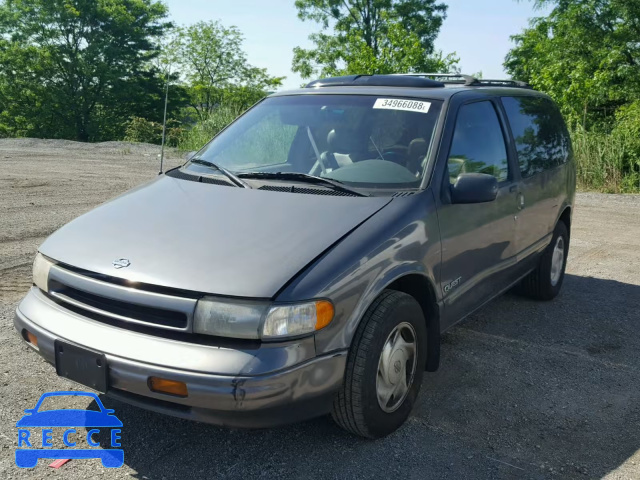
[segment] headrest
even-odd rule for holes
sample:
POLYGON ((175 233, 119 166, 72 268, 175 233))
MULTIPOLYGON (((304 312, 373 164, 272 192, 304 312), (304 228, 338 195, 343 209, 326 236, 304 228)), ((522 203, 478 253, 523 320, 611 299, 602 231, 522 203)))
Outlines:
POLYGON ((408 150, 408 155, 413 158, 418 157, 423 157, 427 154, 428 146, 427 142, 422 138, 416 138, 409 143, 408 150))
POLYGON ((332 129, 327 136, 327 141, 329 148, 332 152, 348 153, 358 150, 358 145, 357 138, 354 131, 349 129, 332 129))

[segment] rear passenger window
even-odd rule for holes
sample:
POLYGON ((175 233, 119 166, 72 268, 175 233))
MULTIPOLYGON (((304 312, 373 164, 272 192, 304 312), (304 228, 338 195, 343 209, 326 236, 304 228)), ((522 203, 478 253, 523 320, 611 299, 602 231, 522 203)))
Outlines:
POLYGON ((484 101, 464 105, 459 109, 448 161, 450 180, 452 184, 460 173, 483 173, 493 175, 500 181, 506 180, 508 176, 508 166, 506 146, 503 133, 493 104, 488 101, 484 101))
POLYGON ((523 177, 529 177, 567 162, 569 150, 569 142, 567 129, 561 114, 551 100, 540 97, 503 97, 502 101, 506 111, 516 145, 520 170, 523 177))

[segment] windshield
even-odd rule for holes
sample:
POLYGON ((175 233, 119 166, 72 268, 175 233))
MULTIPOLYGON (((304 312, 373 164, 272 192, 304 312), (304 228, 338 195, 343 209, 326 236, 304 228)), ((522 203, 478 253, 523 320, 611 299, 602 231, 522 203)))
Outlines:
POLYGON ((299 173, 321 177, 355 187, 372 188, 417 188, 421 182, 441 105, 441 101, 382 96, 330 95, 323 94, 274 97, 265 100, 238 119, 199 152, 186 168, 200 172, 207 169, 205 161, 218 165, 246 179, 250 179, 252 173, 277 173, 294 174, 299 173))

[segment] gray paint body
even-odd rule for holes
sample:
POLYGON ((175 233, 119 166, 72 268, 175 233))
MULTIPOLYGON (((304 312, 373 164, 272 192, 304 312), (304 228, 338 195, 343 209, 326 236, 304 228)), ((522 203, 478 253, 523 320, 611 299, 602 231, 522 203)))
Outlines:
MULTIPOLYGON (((412 196, 333 197, 261 191, 213 185, 163 177, 127 193, 66 225, 44 242, 41 252, 64 265, 51 275, 68 276, 65 265, 125 280, 186 291, 191 298, 206 294, 290 302, 328 297, 336 305, 333 323, 313 336, 279 343, 191 343, 183 337, 157 336, 102 324, 65 309, 34 287, 17 309, 15 326, 38 334, 41 356, 53 363, 53 340, 61 339, 106 353, 110 366, 111 394, 131 403, 173 415, 226 425, 263 426, 300 419, 329 412, 334 392, 341 386, 347 352, 360 321, 371 302, 390 284, 409 275, 425 287, 423 302, 432 302, 428 323, 433 342, 439 341, 439 334, 503 291, 533 269, 563 211, 574 204, 575 178, 573 162, 524 180, 520 178, 510 132, 497 96, 541 95, 521 89, 475 88, 418 89, 365 87, 334 87, 281 93, 276 95, 355 94, 444 99, 423 184, 412 196), (501 185, 494 203, 451 205, 445 180, 446 164, 456 112, 461 104, 482 99, 494 101, 510 144, 508 153, 513 175, 501 185), (186 382, 193 395, 181 400, 148 391, 146 376, 160 374, 186 382), (131 267, 114 271, 111 261, 123 257, 131 260, 131 267), (153 398, 174 402, 175 408, 154 404, 153 398), (518 208, 521 194, 525 201, 523 209, 518 208)), ((83 286, 96 294, 132 300, 137 290, 132 283, 119 293, 103 278, 83 286)), ((162 302, 188 308, 177 293, 160 293, 162 302)), ((137 301, 144 306, 155 300, 148 296, 137 301)))
POLYGON ((285 282, 332 244, 389 202, 390 198, 357 198, 330 196, 324 197, 245 189, 180 180, 165 176, 161 177, 104 204, 64 226, 45 241, 39 249, 43 254, 62 263, 90 271, 148 284, 228 296, 260 298, 272 298, 285 282), (112 262, 120 258, 130 259, 131 266, 115 271, 112 262))

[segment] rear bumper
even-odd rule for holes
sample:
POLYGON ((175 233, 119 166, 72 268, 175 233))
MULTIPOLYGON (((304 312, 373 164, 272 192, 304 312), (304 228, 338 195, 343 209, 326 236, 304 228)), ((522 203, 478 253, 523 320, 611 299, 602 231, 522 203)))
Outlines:
POLYGON ((54 341, 58 339, 105 353, 109 367, 109 387, 107 395, 127 403, 168 415, 225 426, 254 428, 267 427, 303 420, 328 413, 335 393, 342 384, 346 361, 346 351, 316 357, 312 338, 276 345, 265 344, 251 349, 234 349, 190 343, 145 335, 99 323, 85 318, 61 307, 33 287, 17 309, 14 321, 15 328, 23 337, 25 329, 38 337, 37 352, 51 364, 55 362, 54 341), (147 385, 150 375, 180 381, 187 383, 188 397, 180 398, 151 391, 147 385))

